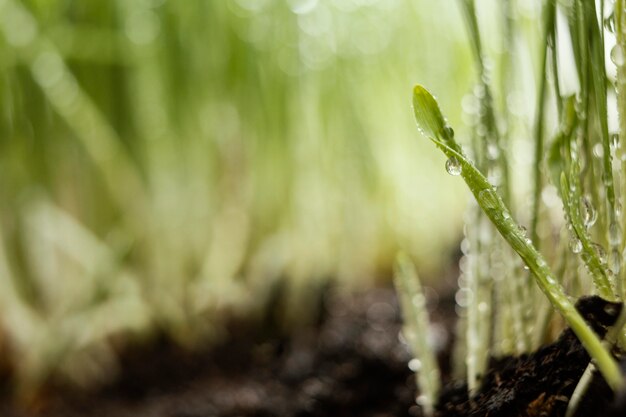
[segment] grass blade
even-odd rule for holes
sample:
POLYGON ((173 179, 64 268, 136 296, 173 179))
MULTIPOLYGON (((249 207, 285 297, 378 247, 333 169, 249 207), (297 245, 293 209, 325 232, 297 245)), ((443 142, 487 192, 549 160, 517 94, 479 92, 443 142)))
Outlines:
MULTIPOLYGON (((494 188, 480 172, 459 151, 460 147, 452 136, 440 137, 429 137, 449 158, 454 158, 459 162, 461 169, 460 173, 480 206, 507 242, 519 255, 534 275, 536 283, 552 304, 560 313, 578 337, 596 363, 609 385, 615 390, 623 385, 623 378, 615 360, 603 345, 598 337, 579 314, 548 266, 546 261, 520 227, 512 218, 510 212, 494 188)), ((415 115, 418 125, 422 126, 424 120, 444 120, 434 98, 429 100, 422 98, 431 94, 423 87, 418 84, 414 89, 414 103, 416 95, 422 103, 431 102, 435 105, 415 107, 415 115)), ((443 131, 445 126, 442 121, 441 126, 430 126, 431 131, 443 131)))

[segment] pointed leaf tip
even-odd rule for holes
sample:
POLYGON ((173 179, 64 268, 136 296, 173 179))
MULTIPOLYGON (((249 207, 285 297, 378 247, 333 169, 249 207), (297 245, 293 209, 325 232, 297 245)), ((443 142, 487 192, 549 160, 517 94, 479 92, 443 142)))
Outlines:
POLYGON ((420 85, 416 85, 413 90, 413 107, 416 120, 418 126, 424 135, 434 139, 447 139, 445 132, 446 123, 437 102, 430 92, 420 85))

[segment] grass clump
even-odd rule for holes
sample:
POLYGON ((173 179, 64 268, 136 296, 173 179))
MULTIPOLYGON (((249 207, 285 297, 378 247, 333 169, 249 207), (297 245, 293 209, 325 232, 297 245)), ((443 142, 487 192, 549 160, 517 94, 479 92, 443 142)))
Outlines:
POLYGON ((613 328, 609 342, 602 342, 573 306, 573 298, 596 293, 608 301, 623 301, 625 283, 623 230, 626 220, 622 207, 625 188, 623 146, 626 112, 623 97, 626 80, 623 55, 624 48, 623 2, 609 4, 575 0, 571 2, 545 1, 535 24, 542 37, 534 39, 528 30, 528 22, 513 10, 510 2, 503 2, 503 29, 497 33, 498 42, 506 46, 492 61, 483 43, 483 29, 473 0, 461 0, 460 5, 466 19, 478 80, 472 93, 463 100, 471 103, 466 120, 470 127, 466 144, 460 144, 432 95, 420 84, 413 89, 413 106, 418 127, 447 157, 445 168, 452 175, 462 177, 473 196, 474 204, 469 207, 466 222, 460 285, 468 301, 462 306, 460 319, 466 330, 465 337, 457 337, 466 363, 456 363, 458 373, 466 375, 470 394, 480 387, 481 376, 485 374, 488 357, 528 352, 553 338, 560 326, 553 312, 557 313, 574 332, 590 354, 592 362, 613 390, 624 387, 624 378, 610 350, 615 343, 623 345, 623 323, 613 328), (534 92, 514 70, 516 64, 522 66, 522 53, 534 53, 538 68, 534 92), (520 121, 518 108, 511 104, 511 93, 521 94, 523 89, 526 101, 536 104, 525 113, 533 116, 520 121), (533 149, 525 167, 518 162, 516 148, 533 149), (533 179, 529 189, 520 191, 515 176, 533 179), (604 50, 611 49, 611 62, 607 62, 604 50), (512 38, 523 39, 523 43, 511 43, 512 38), (598 15, 606 17, 601 25, 598 15), (501 238, 509 245, 503 249, 501 238), (500 82, 494 91, 494 79, 500 82))

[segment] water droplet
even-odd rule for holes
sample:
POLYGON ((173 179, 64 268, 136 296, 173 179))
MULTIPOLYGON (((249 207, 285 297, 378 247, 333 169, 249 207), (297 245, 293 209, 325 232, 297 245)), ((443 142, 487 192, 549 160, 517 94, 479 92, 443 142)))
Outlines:
POLYGON ((462 171, 462 167, 461 164, 456 157, 453 156, 448 159, 445 164, 445 168, 447 172, 451 175, 456 176, 460 175, 462 171))
POLYGON ((611 50, 610 55, 611 61, 617 65, 617 66, 621 66, 624 65, 625 60, 623 48, 620 45, 616 44, 611 50))
POLYGON ((500 168, 496 166, 492 167, 488 170, 488 175, 487 175, 489 183, 495 186, 499 186, 500 185, 502 181, 502 177, 500 168))
POLYGON ((609 244, 613 246, 617 246, 621 244, 622 238, 622 233, 620 225, 616 222, 612 222, 609 227, 609 244))
POLYGON ((572 238, 570 241, 570 247, 573 253, 578 254, 582 251, 583 246, 581 241, 577 238, 572 238))
POLYGON ((493 188, 488 188, 490 189, 485 189, 479 192, 478 197, 478 203, 486 210, 491 210, 495 209, 499 207, 499 198, 496 192, 493 188))
POLYGON ((418 405, 423 406, 427 404, 428 402, 428 398, 426 395, 422 394, 418 396, 417 396, 415 401, 418 405))
POLYGON ((444 128, 444 133, 446 137, 447 140, 450 140, 454 138, 454 133, 455 135, 453 128, 447 125, 444 128))
POLYGON ((482 83, 478 83, 474 88, 474 95, 478 98, 480 99, 485 97, 486 91, 485 85, 482 83))
POLYGON ((602 158, 604 155, 604 151, 603 147, 601 143, 598 143, 593 146, 593 150, 592 151, 595 157, 600 158, 602 158))
POLYGON ((419 359, 415 358, 414 358, 410 360, 408 364, 409 369, 414 372, 418 372, 421 369, 422 365, 421 361, 419 359))
POLYGON ((597 256, 599 260, 602 264, 606 263, 607 259, 607 255, 605 249, 599 244, 594 242, 591 245, 597 256))
POLYGON ((617 315, 619 313, 619 309, 617 305, 613 304, 606 304, 603 309, 607 315, 612 316, 612 317, 617 315))
POLYGON ((622 204, 620 202, 616 202, 614 209, 617 216, 620 216, 622 212, 622 204))
POLYGON ((412 299, 412 304, 417 308, 422 308, 425 306, 426 302, 424 296, 421 294, 416 294, 412 299))
POLYGON ((615 248, 611 250, 609 258, 609 266, 611 271, 616 275, 620 274, 621 266, 621 258, 619 250, 615 248))
POLYGON ((500 155, 500 151, 498 147, 495 143, 489 143, 487 146, 487 158, 491 160, 496 160, 500 155))
POLYGON ((589 228, 595 224, 597 217, 597 212, 593 206, 589 197, 585 196, 582 200, 582 209, 583 221, 585 228, 589 228))
POLYGON ((456 292, 455 297, 455 303, 461 307, 466 307, 470 304, 471 304, 473 297, 473 293, 470 289, 466 288, 461 288, 456 292))
POLYGON ((615 32, 615 26, 614 13, 612 13, 607 17, 603 20, 604 27, 608 32, 613 33, 615 32))
POLYGON ((524 264, 523 267, 524 270, 528 271, 529 269, 528 265, 524 264))
POLYGON ((613 148, 618 148, 619 146, 619 134, 617 133, 612 133, 610 137, 610 143, 613 148))
POLYGON ((519 232, 525 237, 527 236, 527 228, 525 226, 521 225, 519 225, 518 228, 519 232))

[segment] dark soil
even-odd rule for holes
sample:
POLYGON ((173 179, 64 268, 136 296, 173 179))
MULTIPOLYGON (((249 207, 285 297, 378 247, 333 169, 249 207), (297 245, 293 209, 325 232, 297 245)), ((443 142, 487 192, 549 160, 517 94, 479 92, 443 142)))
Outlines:
MULTIPOLYGON (((0 401, 0 416, 5 417, 137 417, 334 416, 422 416, 421 409, 415 404, 416 390, 414 377, 407 366, 409 356, 406 346, 399 340, 400 316, 393 292, 388 289, 380 289, 350 297, 329 296, 325 298, 323 315, 318 325, 305 328, 288 338, 274 332, 272 337, 267 332, 268 323, 231 325, 231 341, 208 351, 191 353, 162 338, 146 347, 129 350, 120 357, 123 371, 116 381, 95 391, 86 392, 50 385, 33 403, 18 406, 5 399, 0 401)), ((516 417, 563 416, 569 397, 590 359, 572 332, 567 329, 555 343, 529 355, 494 360, 481 390, 469 401, 464 383, 449 383, 444 390, 437 412, 437 417, 463 416, 516 417)), ((601 378, 597 376, 579 411, 578 416, 626 416, 626 395, 618 394, 616 400, 601 378)), ((453 329, 454 305, 451 300, 442 300, 433 312, 434 330, 431 336, 437 345, 444 374, 449 374, 448 364, 451 339, 446 329, 453 329)), ((603 334, 619 312, 621 304, 609 304, 596 297, 579 302, 579 309, 599 334, 603 334)))
MULTIPOLYGON (((508 357, 493 361, 480 390, 469 400, 465 383, 451 384, 442 392, 436 417, 469 416, 509 417, 517 416, 522 417, 564 416, 570 397, 589 362, 590 358, 572 331, 568 328, 560 336, 556 342, 541 348, 531 354, 518 357, 508 357)), ((596 374, 592 385, 577 411, 577 416, 626 416, 622 393, 614 405, 612 392, 601 377, 596 374)), ((602 338, 605 334, 608 326, 613 324, 619 315, 623 304, 609 302, 595 296, 580 299, 576 306, 586 320, 602 338)))

